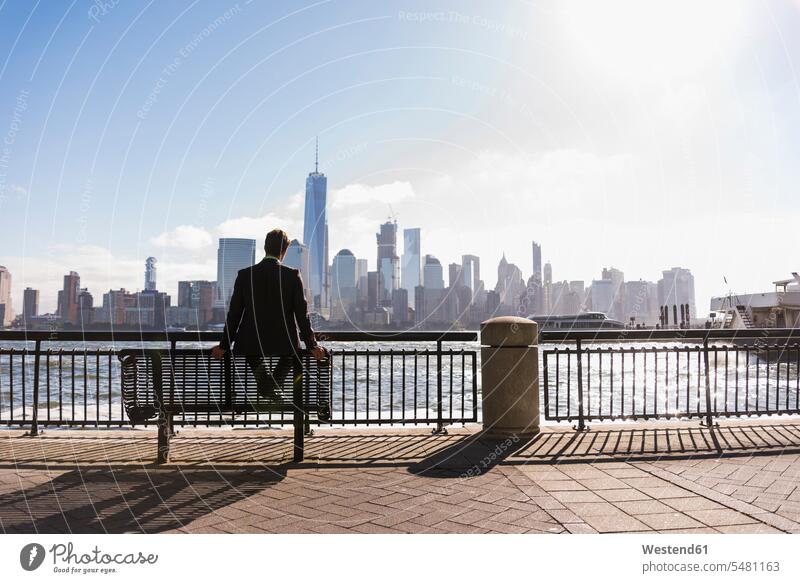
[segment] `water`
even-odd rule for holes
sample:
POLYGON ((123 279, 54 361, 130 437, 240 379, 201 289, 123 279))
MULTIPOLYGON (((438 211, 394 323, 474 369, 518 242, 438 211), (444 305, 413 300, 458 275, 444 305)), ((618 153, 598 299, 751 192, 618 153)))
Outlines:
MULTIPOLYGON (((625 343, 626 354, 618 352, 620 345, 590 345, 604 350, 583 356, 584 410, 591 417, 618 416, 676 415, 705 410, 705 372, 700 347, 675 343, 645 344, 625 343)), ((438 418, 435 343, 336 343, 328 343, 336 353, 333 364, 333 420, 391 423, 399 421, 425 423, 438 418), (370 351, 369 356, 352 351, 370 351)), ((141 347, 136 343, 60 343, 56 346, 42 346, 54 350, 49 357, 41 356, 39 418, 45 421, 121 421, 126 419, 120 392, 120 368, 117 356, 109 351, 141 347)), ((717 411, 753 412, 766 410, 797 411, 800 386, 796 348, 785 362, 767 361, 735 352, 711 351, 709 366, 712 408, 717 411)), ((444 343, 444 349, 454 351, 442 356, 442 418, 460 420, 472 418, 474 408, 480 409, 480 352, 477 343, 444 343), (472 351, 477 351, 474 369, 472 351)), ((542 396, 542 405, 553 418, 573 417, 578 411, 578 373, 576 356, 562 353, 569 346, 541 345, 540 384, 543 392, 547 377, 548 397, 542 396), (547 368, 542 360, 547 352, 547 368), (554 349, 561 351, 557 360, 554 349)), ((33 356, 10 355, 0 353, 0 417, 2 421, 29 419, 32 413, 34 367, 33 356)), ((0 342, 0 349, 33 350, 33 343, 0 342)), ((179 348, 211 348, 210 344, 184 343, 179 348)), ((168 343, 147 343, 148 348, 169 349, 168 343)))

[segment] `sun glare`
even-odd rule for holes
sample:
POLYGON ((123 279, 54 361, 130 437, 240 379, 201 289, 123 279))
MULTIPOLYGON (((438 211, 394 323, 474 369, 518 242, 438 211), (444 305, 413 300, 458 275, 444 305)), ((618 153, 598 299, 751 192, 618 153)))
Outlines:
POLYGON ((744 7, 739 1, 713 0, 702 1, 678 0, 656 2, 637 0, 611 0, 600 2, 593 0, 569 0, 562 5, 562 16, 569 43, 578 46, 584 57, 590 60, 594 66, 623 76, 656 78, 690 75, 707 67, 730 51, 741 29, 744 7))

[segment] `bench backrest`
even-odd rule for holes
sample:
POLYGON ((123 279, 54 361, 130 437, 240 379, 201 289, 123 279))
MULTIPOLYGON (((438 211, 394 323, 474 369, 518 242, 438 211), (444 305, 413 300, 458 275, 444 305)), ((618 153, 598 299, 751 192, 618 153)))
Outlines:
POLYGON ((322 402, 329 403, 331 396, 331 361, 328 357, 318 361, 306 353, 300 353, 296 363, 292 364, 291 357, 263 356, 255 358, 228 355, 220 361, 211 358, 209 350, 185 350, 135 349, 120 351, 122 396, 125 408, 132 420, 135 414, 145 419, 152 418, 157 411, 159 395, 163 400, 163 404, 171 409, 184 407, 194 410, 205 408, 211 411, 239 410, 265 402, 265 397, 260 393, 256 375, 263 371, 268 374, 277 366, 281 358, 286 358, 289 370, 276 390, 278 399, 290 405, 293 400, 293 378, 300 372, 303 408, 314 408, 322 402), (255 369, 260 364, 264 369, 255 369))

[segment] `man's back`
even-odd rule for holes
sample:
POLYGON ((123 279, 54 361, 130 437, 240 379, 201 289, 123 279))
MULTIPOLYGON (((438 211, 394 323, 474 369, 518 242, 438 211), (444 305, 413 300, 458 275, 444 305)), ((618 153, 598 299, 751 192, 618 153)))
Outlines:
POLYGON ((316 344, 308 316, 302 281, 297 270, 283 265, 274 259, 267 258, 253 266, 239 271, 230 304, 221 346, 227 349, 232 342, 236 354, 293 354, 300 349, 299 341, 301 337, 307 349, 313 348, 316 344))

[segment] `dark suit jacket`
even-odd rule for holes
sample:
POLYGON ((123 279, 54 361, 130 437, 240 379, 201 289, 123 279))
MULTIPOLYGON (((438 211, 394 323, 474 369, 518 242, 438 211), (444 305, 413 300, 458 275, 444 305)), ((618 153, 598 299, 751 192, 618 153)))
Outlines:
POLYGON ((222 339, 221 346, 227 349, 233 344, 234 353, 254 355, 263 354, 295 354, 300 348, 299 340, 301 337, 307 350, 317 345, 308 316, 303 284, 298 270, 279 264, 275 259, 265 259, 255 265, 239 271, 234 286, 222 339))

